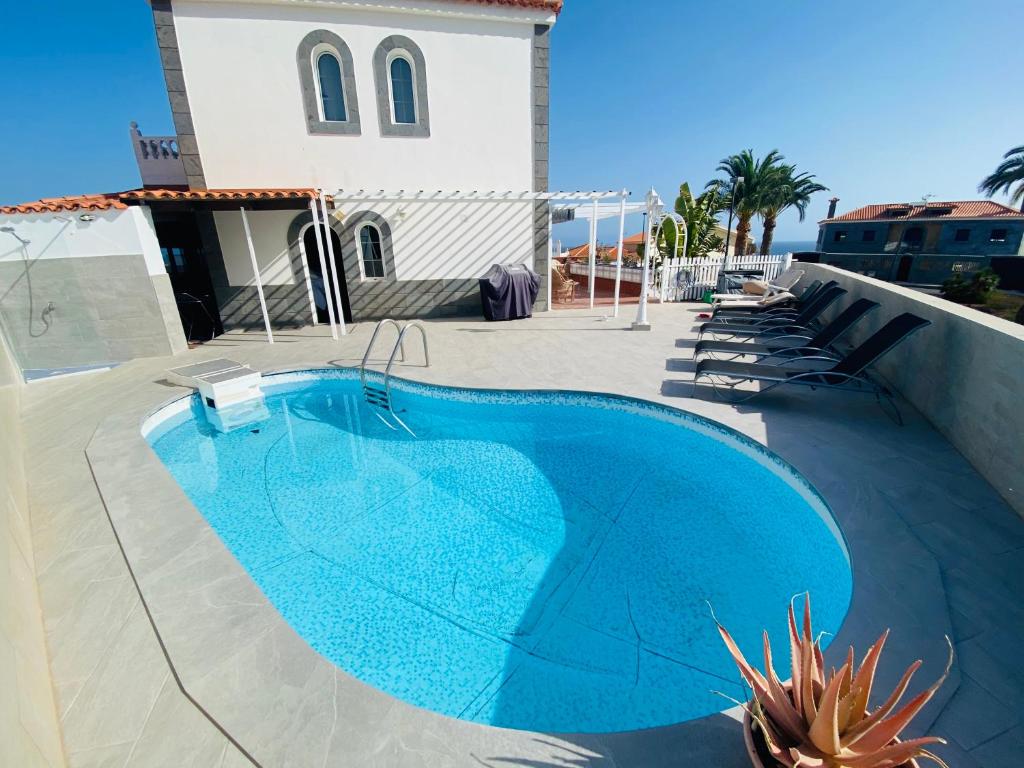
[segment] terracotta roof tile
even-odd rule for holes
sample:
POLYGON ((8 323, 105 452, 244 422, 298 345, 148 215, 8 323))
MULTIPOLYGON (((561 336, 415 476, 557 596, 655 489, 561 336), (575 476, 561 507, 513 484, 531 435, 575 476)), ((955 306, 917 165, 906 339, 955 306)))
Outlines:
POLYGON ((552 11, 557 14, 561 12, 563 5, 563 0, 461 0, 464 2, 472 2, 481 4, 510 6, 531 9, 552 11))
POLYGON ((28 203, 6 206, 0 206, 0 213, 6 214, 59 212, 77 210, 101 210, 113 208, 123 209, 128 206, 120 200, 118 194, 90 194, 85 195, 45 198, 28 203))
POLYGON ((39 213, 84 210, 126 209, 129 202, 191 200, 238 200, 309 199, 316 195, 316 190, 309 188, 281 188, 277 189, 223 189, 203 190, 139 189, 117 193, 92 194, 43 199, 27 203, 0 207, 0 214, 39 213))
POLYGON ((924 204, 895 203, 868 205, 829 219, 824 219, 820 223, 885 220, 929 219, 1024 218, 1024 213, 1002 204, 988 200, 979 201, 957 201, 949 202, 935 201, 924 204))
POLYGON ((220 201, 247 200, 290 199, 313 198, 318 192, 311 188, 278 188, 258 189, 241 188, 239 189, 209 189, 205 190, 193 189, 184 190, 166 189, 141 189, 120 193, 119 197, 123 200, 133 200, 137 201, 148 200, 216 200, 220 201))

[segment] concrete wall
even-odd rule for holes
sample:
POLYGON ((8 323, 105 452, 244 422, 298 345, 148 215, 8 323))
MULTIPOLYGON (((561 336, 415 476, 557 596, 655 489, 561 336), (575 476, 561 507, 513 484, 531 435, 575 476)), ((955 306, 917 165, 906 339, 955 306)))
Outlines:
POLYGON ((0 334, 0 765, 20 768, 34 766, 63 766, 65 762, 56 713, 36 585, 25 476, 22 460, 23 450, 19 413, 20 376, 3 338, 0 334))
POLYGON ((23 245, 8 233, 0 233, 0 316, 16 359, 23 369, 50 369, 121 362, 132 358, 177 353, 187 347, 148 210, 143 208, 90 212, 94 219, 83 223, 78 215, 30 214, 0 216, 1 221, 30 243, 23 245))
POLYGON ((187 99, 206 183, 209 188, 307 186, 354 189, 528 190, 534 184, 533 23, 553 19, 550 14, 507 7, 444 3, 382 3, 380 9, 289 4, 173 0, 173 21, 187 99), (360 121, 360 135, 319 135, 308 130, 296 55, 304 36, 319 29, 339 36, 351 51, 360 121), (421 49, 425 64, 430 126, 427 138, 383 135, 377 104, 380 90, 372 68, 377 45, 393 34, 408 37, 421 49))
POLYGON ((805 279, 838 280, 849 292, 833 314, 861 296, 881 303, 881 308, 860 323, 849 336, 851 343, 859 343, 892 317, 908 311, 933 322, 883 358, 876 369, 953 444, 1018 512, 1024 515, 1024 369, 1024 327, 932 296, 825 265, 803 264, 805 279))

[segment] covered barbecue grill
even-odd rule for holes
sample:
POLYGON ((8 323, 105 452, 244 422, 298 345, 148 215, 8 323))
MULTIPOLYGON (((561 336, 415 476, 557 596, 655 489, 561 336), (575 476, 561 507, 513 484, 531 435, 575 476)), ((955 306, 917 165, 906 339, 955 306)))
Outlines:
POLYGON ((479 280, 482 308, 484 316, 489 321, 525 318, 532 316, 532 309, 540 288, 540 276, 525 264, 506 265, 495 264, 479 280))

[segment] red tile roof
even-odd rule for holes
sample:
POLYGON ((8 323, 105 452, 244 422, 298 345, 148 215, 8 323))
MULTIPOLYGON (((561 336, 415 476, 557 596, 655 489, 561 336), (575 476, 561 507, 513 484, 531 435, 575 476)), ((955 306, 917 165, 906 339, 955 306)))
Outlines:
POLYGON ((216 200, 218 201, 247 200, 296 199, 310 199, 316 196, 317 190, 310 188, 288 188, 246 189, 209 189, 205 190, 193 189, 184 190, 164 189, 139 189, 120 193, 119 197, 123 200, 146 201, 216 200))
POLYGON ((563 4, 563 0, 462 0, 465 2, 473 2, 490 5, 499 5, 519 7, 530 9, 551 11, 557 14, 562 10, 563 4))
POLYGON ((112 208, 122 209, 127 207, 116 194, 92 194, 86 195, 46 198, 23 204, 7 206, 0 206, 0 213, 6 214, 21 213, 35 213, 58 212, 76 210, 100 210, 112 208))
POLYGON ((931 202, 924 204, 895 203, 868 205, 829 219, 825 219, 818 223, 887 220, 925 219, 959 219, 1024 218, 1024 214, 1012 208, 990 200, 977 201, 931 202))
POLYGON ((316 195, 316 190, 309 188, 282 188, 278 189, 224 189, 202 190, 140 189, 117 193, 91 194, 43 199, 27 203, 0 207, 0 214, 39 213, 84 210, 126 209, 129 202, 206 200, 229 201, 288 199, 309 199, 316 195))

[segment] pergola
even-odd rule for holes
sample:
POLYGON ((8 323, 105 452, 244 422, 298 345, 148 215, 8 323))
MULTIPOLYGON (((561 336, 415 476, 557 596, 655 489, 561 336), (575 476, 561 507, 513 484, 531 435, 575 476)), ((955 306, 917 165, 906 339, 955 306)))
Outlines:
MULTIPOLYGON (((661 201, 651 190, 644 203, 628 203, 629 191, 554 191, 550 192, 410 190, 355 190, 339 189, 329 196, 335 209, 339 203, 451 203, 456 202, 501 204, 548 203, 548 269, 553 257, 553 224, 578 218, 590 221, 589 262, 590 307, 594 306, 597 222, 603 219, 619 217, 615 288, 614 316, 618 315, 625 218, 628 213, 647 213, 650 222, 660 209, 661 201)), ((332 338, 347 334, 344 318, 335 316, 334 305, 340 306, 340 290, 332 238, 324 238, 321 223, 326 224, 329 219, 327 196, 322 189, 311 191, 309 203, 316 235, 321 274, 330 276, 330 284, 325 279, 325 289, 334 295, 328 297, 327 306, 332 338)), ((241 212, 268 339, 273 344, 273 338, 254 249, 244 205, 241 212)), ((308 267, 303 259, 302 266, 312 313, 316 324, 314 291, 308 267)), ((645 252, 643 285, 638 323, 645 322, 646 279, 649 256, 645 252)), ((551 305, 551 279, 547 275, 547 299, 549 309, 551 305)), ((650 225, 647 234, 650 240, 650 225)))

